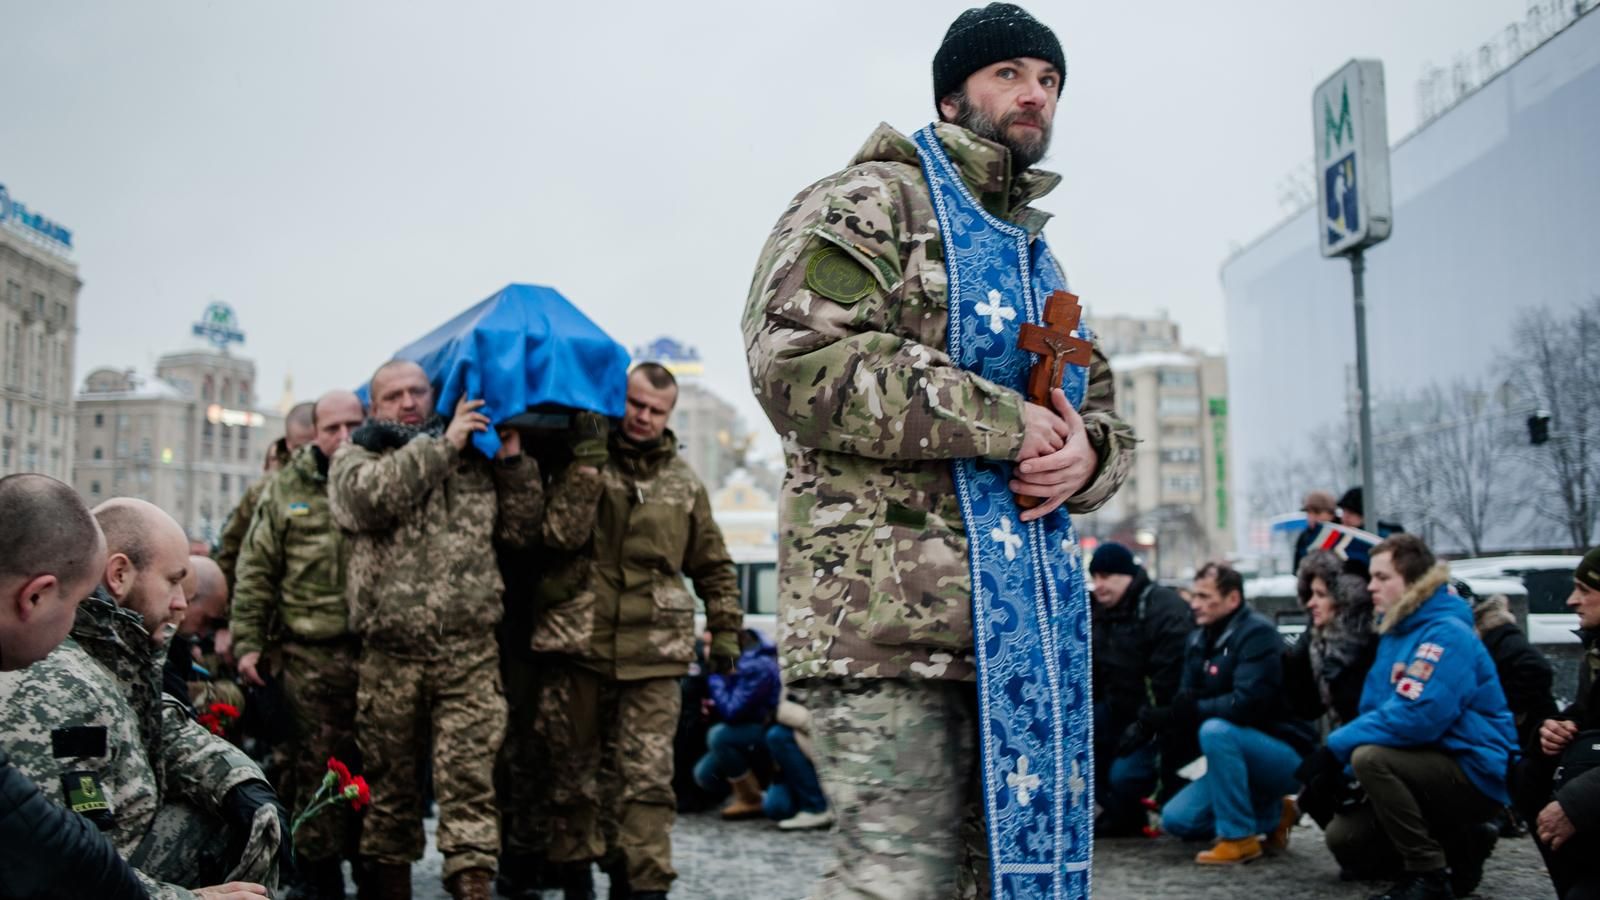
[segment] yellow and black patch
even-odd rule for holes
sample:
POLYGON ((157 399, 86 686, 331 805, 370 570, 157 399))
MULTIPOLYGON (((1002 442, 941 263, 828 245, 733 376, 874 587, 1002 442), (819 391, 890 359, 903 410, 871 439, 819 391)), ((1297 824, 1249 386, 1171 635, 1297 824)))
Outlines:
POLYGON ((854 304, 872 292, 876 285, 873 275, 858 262, 838 247, 826 246, 815 251, 806 264, 806 284, 809 289, 840 304, 854 304))
POLYGON ((87 771, 70 771, 60 776, 67 807, 73 811, 88 818, 103 830, 114 826, 116 820, 107 796, 95 775, 87 771))

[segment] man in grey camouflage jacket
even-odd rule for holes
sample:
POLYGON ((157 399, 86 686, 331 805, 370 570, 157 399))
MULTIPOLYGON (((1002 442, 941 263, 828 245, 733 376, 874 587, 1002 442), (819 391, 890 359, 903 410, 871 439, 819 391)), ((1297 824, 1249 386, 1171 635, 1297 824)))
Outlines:
POLYGON ((153 897, 170 900, 262 894, 278 885, 280 861, 288 858, 286 816, 261 771, 243 752, 190 719, 180 702, 161 693, 162 667, 175 620, 186 607, 181 585, 188 561, 188 545, 182 529, 166 513, 143 501, 119 498, 96 507, 95 516, 105 535, 107 554, 100 587, 79 606, 69 639, 42 661, 21 672, 0 675, 0 737, 18 768, 40 785, 60 787, 52 799, 92 819, 136 870, 153 897), (235 882, 217 887, 200 887, 220 881, 235 882))
MULTIPOLYGON (((983 818, 975 801, 974 661, 967 541, 950 461, 971 456, 1018 462, 1012 491, 1041 498, 1024 522, 1057 510, 1093 511, 1117 490, 1131 466, 1134 436, 1114 412, 1112 372, 1096 345, 1084 403, 1075 411, 1060 398, 1048 409, 956 365, 946 351, 949 302, 944 248, 915 143, 883 124, 847 167, 798 193, 774 228, 757 266, 743 322, 754 391, 784 442, 788 466, 781 502, 780 627, 786 680, 811 680, 821 774, 839 815, 835 862, 818 891, 820 897, 988 896, 983 818)), ((1029 205, 1058 184, 1059 176, 1029 168, 1045 150, 1065 65, 1055 36, 1015 5, 993 4, 966 12, 950 29, 934 63, 939 141, 984 209, 1037 238, 1049 215, 1029 205)))

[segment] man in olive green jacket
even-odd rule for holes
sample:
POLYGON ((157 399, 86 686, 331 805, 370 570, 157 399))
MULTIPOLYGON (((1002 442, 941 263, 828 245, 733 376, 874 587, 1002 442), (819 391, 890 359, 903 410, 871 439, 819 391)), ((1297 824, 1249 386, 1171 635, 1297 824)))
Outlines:
MULTIPOLYGON (((329 508, 327 473, 332 457, 364 419, 364 406, 354 393, 341 390, 324 394, 315 404, 312 421, 315 436, 263 490, 239 557, 232 620, 241 676, 250 684, 265 685, 266 652, 277 669, 295 725, 290 747, 289 782, 284 793, 298 814, 307 806, 323 778, 329 757, 355 763, 355 715, 359 643, 349 630, 345 596, 346 536, 333 522, 329 508)), ((341 858, 355 856, 359 820, 344 806, 327 810, 305 824, 295 840, 300 871, 307 898, 343 897, 341 858)))
MULTIPOLYGON (((712 515, 707 491, 681 457, 666 422, 677 397, 676 379, 662 366, 644 362, 629 375, 626 418, 609 440, 609 456, 599 468, 598 485, 590 481, 593 517, 587 554, 572 563, 579 579, 552 574, 551 584, 572 583, 568 596, 548 596, 532 635, 534 650, 560 655, 543 690, 540 727, 547 734, 553 767, 550 861, 567 863, 597 860, 606 850, 600 827, 601 797, 598 780, 603 748, 614 754, 609 768, 618 775, 621 798, 617 842, 624 869, 612 875, 626 880, 634 898, 665 897, 676 874, 671 865, 670 831, 675 818, 672 744, 682 700, 678 684, 694 657, 695 599, 683 582, 686 576, 704 601, 715 666, 730 668, 737 657, 742 611, 734 566, 712 515)), ((581 535, 583 522, 567 516, 563 533, 581 535)))
POLYGON ((219 536, 213 557, 222 570, 231 597, 236 582, 238 558, 253 519, 253 513, 267 484, 288 464, 290 458, 297 450, 311 441, 315 432, 313 424, 313 403, 305 402, 293 407, 285 419, 285 435, 270 445, 261 476, 245 490, 239 502, 227 519, 219 536))

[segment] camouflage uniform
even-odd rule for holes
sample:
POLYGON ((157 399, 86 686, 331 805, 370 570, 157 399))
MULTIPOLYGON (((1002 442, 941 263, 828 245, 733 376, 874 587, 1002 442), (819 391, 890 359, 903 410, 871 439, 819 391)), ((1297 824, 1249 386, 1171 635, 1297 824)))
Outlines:
MULTIPOLYGON (((971 587, 966 538, 949 461, 955 458, 1015 459, 1023 445, 1023 396, 957 367, 946 352, 949 302, 943 246, 914 143, 884 124, 847 167, 800 192, 779 220, 758 263, 743 323, 754 391, 784 442, 787 465, 781 504, 779 627, 787 680, 827 679, 840 710, 819 710, 818 745, 841 745, 844 735, 828 732, 851 720, 853 681, 894 678, 908 693, 923 689, 930 697, 906 709, 943 710, 947 683, 973 681, 971 587)), ((848 787, 924 752, 908 726, 877 745, 871 759, 835 759, 820 772, 830 791, 858 798, 852 810, 836 800, 842 824, 835 837, 840 859, 824 887, 824 896, 859 896, 896 878, 928 878, 925 869, 896 861, 915 857, 925 837, 899 828, 918 803, 900 791, 864 795, 848 787)), ((1034 169, 1012 174, 1008 151, 954 125, 941 124, 936 132, 969 187, 987 210, 1038 235, 1049 215, 1028 205, 1055 186, 1060 177, 1034 169)), ((1100 468, 1066 507, 1075 513, 1095 510, 1118 489, 1132 464, 1133 433, 1114 413, 1112 372, 1096 345, 1081 415, 1100 468)), ((937 780, 951 791, 965 791, 972 774, 972 753, 952 748, 944 758, 956 767, 937 780)), ((946 880, 977 863, 945 853, 946 880)), ((981 844, 981 825, 967 829, 981 844)))
POLYGON ((553 657, 533 651, 532 642, 537 611, 571 597, 583 581, 591 561, 581 553, 589 544, 603 481, 595 469, 540 457, 541 471, 553 474, 548 483, 545 512, 536 547, 502 553, 502 571, 507 575, 506 613, 500 627, 501 663, 509 714, 507 734, 500 757, 497 787, 506 850, 510 856, 541 861, 547 856, 550 837, 549 807, 550 769, 547 738, 540 726, 540 700, 553 657))
MULTIPOLYGON (((620 788, 617 843, 632 891, 668 890, 676 874, 671 865, 670 831, 675 819, 672 745, 681 701, 678 683, 693 659, 695 598, 682 581, 686 575, 706 605, 707 626, 715 632, 738 630, 743 620, 734 568, 711 512, 707 491, 676 451, 676 438, 668 431, 656 445, 642 448, 612 433, 610 458, 602 469, 588 553, 572 564, 582 571, 555 573, 533 634, 533 649, 561 656, 551 667, 542 697, 540 728, 546 733, 553 767, 551 861, 568 862, 597 859, 607 850, 601 826, 603 749, 610 742, 620 788)), ((580 515, 564 519, 569 542, 586 533, 580 515)))
MULTIPOLYGON (((285 797, 297 814, 307 805, 323 778, 330 756, 357 767, 355 736, 358 642, 349 631, 345 596, 346 536, 332 521, 329 509, 325 458, 314 444, 302 447, 263 491, 239 557, 232 615, 236 655, 271 650, 295 727, 290 749, 291 765, 285 797)), ((305 824, 297 836, 296 852, 310 862, 354 856, 360 820, 344 805, 325 811, 305 824)))
POLYGON ((262 806, 254 820, 243 858, 230 872, 221 869, 228 833, 221 817, 222 800, 234 786, 264 778, 261 771, 242 751, 205 730, 186 714, 180 702, 161 693, 161 671, 166 649, 152 641, 139 614, 118 608, 102 589, 81 604, 71 636, 46 659, 22 671, 0 674, 0 742, 8 747, 14 763, 56 801, 93 819, 157 899, 193 898, 188 889, 239 878, 276 888, 279 823, 274 809, 262 806))
POLYGON ((493 869, 501 847, 493 787, 493 763, 504 736, 506 711, 494 633, 503 611, 503 585, 493 545, 523 546, 535 536, 544 503, 537 464, 528 456, 493 462, 473 450, 459 451, 441 435, 421 434, 399 448, 377 452, 352 443, 335 454, 329 476, 329 504, 335 523, 351 532, 346 578, 351 629, 362 638, 356 729, 373 801, 364 823, 360 852, 382 864, 408 864, 420 858, 425 846, 416 766, 430 739, 433 745, 434 783, 440 817, 437 835, 445 879, 467 869, 493 869))

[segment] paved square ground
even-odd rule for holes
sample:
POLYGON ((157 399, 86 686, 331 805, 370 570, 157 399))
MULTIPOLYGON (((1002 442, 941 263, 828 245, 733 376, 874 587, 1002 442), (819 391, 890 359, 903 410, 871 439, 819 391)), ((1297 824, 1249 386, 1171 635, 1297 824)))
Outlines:
MULTIPOLYGON (((1304 819, 1293 835, 1288 853, 1227 870, 1194 866, 1191 856, 1204 846, 1168 838, 1108 840, 1097 843, 1093 881, 1094 897, 1118 900, 1170 897, 1185 900, 1234 900, 1241 897, 1361 900, 1387 885, 1339 882, 1337 866, 1324 847, 1320 830, 1304 819)), ((785 833, 765 821, 725 823, 713 813, 681 816, 674 832, 674 860, 680 876, 671 896, 685 900, 801 900, 824 868, 829 848, 826 832, 785 833)), ((1529 838, 1502 840, 1488 864, 1483 885, 1474 896, 1494 900, 1543 900, 1554 896, 1536 849, 1529 838)), ((441 859, 431 843, 435 820, 428 820, 428 856, 415 868, 415 900, 448 900, 438 878, 441 859)), ((606 897, 604 877, 600 877, 599 897, 606 897)))

